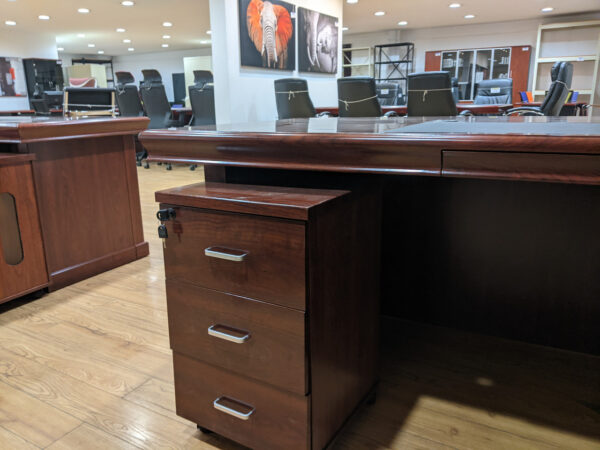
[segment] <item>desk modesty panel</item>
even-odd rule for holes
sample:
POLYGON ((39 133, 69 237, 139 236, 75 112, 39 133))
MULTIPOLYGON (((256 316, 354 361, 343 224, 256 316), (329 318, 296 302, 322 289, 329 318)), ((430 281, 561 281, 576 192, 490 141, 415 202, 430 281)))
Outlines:
POLYGON ((0 121, 0 152, 35 155, 32 165, 49 281, 49 289, 54 290, 148 255, 148 246, 143 237, 139 192, 135 162, 135 136, 147 127, 148 118, 115 118, 71 119, 48 117, 2 117, 0 121))

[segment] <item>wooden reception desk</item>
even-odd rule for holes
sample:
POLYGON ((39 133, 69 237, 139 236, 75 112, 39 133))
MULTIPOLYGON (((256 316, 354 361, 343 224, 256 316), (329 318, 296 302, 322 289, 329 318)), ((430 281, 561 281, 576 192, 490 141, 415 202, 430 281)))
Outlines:
MULTIPOLYGON (((0 153, 27 156, 32 160, 33 187, 37 201, 47 276, 47 288, 54 290, 148 255, 148 244, 144 242, 135 158, 135 136, 147 127, 148 118, 110 118, 73 120, 60 118, 0 117, 0 153)), ((19 218, 28 221, 37 220, 37 212, 19 218)), ((22 184, 27 184, 27 178, 22 178, 22 184)))

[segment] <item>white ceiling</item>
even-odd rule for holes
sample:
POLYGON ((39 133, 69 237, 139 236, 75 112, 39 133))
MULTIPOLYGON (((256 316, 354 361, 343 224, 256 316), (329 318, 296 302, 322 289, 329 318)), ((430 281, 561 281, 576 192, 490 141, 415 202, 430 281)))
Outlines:
POLYGON ((135 5, 130 7, 121 6, 121 0, 0 0, 0 26, 5 30, 12 28, 4 24, 6 20, 12 20, 17 22, 15 29, 32 33, 46 33, 56 35, 57 47, 63 47, 66 53, 97 54, 97 50, 103 50, 106 55, 121 55, 130 53, 127 48, 133 47, 136 53, 144 53, 197 48, 210 45, 210 36, 206 32, 210 27, 208 0, 134 0, 135 5), (90 14, 77 13, 78 8, 90 8, 90 14), (49 21, 39 20, 38 16, 43 14, 51 16, 49 21), (174 25, 169 28, 161 26, 167 20, 174 25), (115 31, 118 27, 127 29, 125 33, 119 33, 115 31), (163 39, 162 35, 171 35, 170 40, 163 39), (162 43, 169 43, 169 48, 162 48, 162 43), (123 43, 123 39, 131 39, 132 43, 123 43), (89 48, 87 44, 95 44, 95 48, 89 48), (85 34, 84 39, 77 36, 81 33, 85 34))
POLYGON ((600 10, 600 0, 360 0, 355 4, 344 4, 344 25, 349 27, 348 34, 370 32, 380 30, 462 25, 467 24, 496 22, 545 17, 572 13, 596 11, 600 10), (540 12, 543 7, 553 7, 554 11, 547 13, 540 12), (462 5, 458 8, 449 8, 448 5, 455 2, 462 5), (375 11, 383 11, 387 13, 383 16, 374 16, 375 11), (398 21, 408 21, 408 26, 398 26, 398 21), (464 16, 470 14, 475 15, 474 19, 465 19, 464 16))
MULTIPOLYGON (((0 27, 6 30, 13 28, 4 24, 7 19, 18 22, 14 29, 32 33, 42 33, 56 36, 57 46, 64 48, 65 53, 97 54, 98 50, 103 50, 107 56, 128 54, 128 47, 134 48, 136 53, 143 53, 191 49, 210 45, 210 36, 206 32, 210 27, 208 0, 135 0, 135 5, 131 7, 121 6, 121 0, 0 0, 0 27), (90 9, 90 14, 79 14, 76 9, 84 7, 90 9), (47 21, 37 19, 40 14, 50 15, 51 19, 47 21), (172 22, 174 27, 168 28, 161 26, 164 21, 172 22), (117 33, 115 28, 126 28, 126 33, 117 33), (166 40, 161 37, 167 33, 172 39, 166 40), (132 43, 123 43, 123 39, 131 39, 132 43), (95 48, 89 48, 87 44, 95 44, 95 48), (85 34, 85 38, 77 37, 81 33, 85 34), (169 48, 161 47, 168 42, 169 48)), ((453 10, 447 6, 455 0, 358 0, 358 4, 349 4, 344 0, 344 25, 349 27, 349 34, 382 30, 429 27, 505 21, 600 10, 600 0, 456 0, 463 5, 453 10), (550 13, 541 13, 541 8, 549 6, 556 8, 550 13), (402 20, 408 21, 408 26, 401 27, 396 24, 402 20), (380 17, 374 16, 375 11, 386 11, 385 15, 380 17), (475 14, 475 19, 464 19, 465 14, 475 14)))

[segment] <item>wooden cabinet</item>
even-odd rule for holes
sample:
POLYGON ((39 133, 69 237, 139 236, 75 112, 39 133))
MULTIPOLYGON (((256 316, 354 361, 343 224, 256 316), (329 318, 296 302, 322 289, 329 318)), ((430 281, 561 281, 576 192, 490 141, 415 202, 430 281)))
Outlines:
POLYGON ((425 71, 437 71, 444 70, 450 72, 452 77, 457 77, 459 82, 460 100, 473 100, 475 93, 475 84, 482 79, 509 78, 513 79, 513 99, 511 103, 515 104, 521 101, 519 92, 528 90, 528 83, 531 54, 531 46, 520 46, 454 50, 439 50, 426 52, 425 59, 425 71))
POLYGON ((34 189, 31 162, 33 155, 4 154, 0 152, 0 304, 34 291, 42 289, 48 285, 48 278, 38 212, 34 189))
POLYGON ((176 403, 178 414, 204 427, 250 447, 265 449, 293 449, 322 448, 328 444, 360 402, 371 392, 376 380, 378 330, 380 198, 376 189, 362 188, 356 191, 342 191, 203 183, 156 193, 166 237, 164 247, 170 339, 174 355, 176 403))

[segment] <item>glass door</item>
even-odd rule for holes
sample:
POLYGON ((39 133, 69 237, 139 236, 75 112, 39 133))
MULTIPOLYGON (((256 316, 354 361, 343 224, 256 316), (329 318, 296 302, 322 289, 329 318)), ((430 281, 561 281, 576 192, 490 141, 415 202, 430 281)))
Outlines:
POLYGON ((473 78, 473 67, 475 52, 476 51, 470 50, 458 52, 458 65, 456 75, 459 86, 459 100, 471 100, 472 96, 473 78))
POLYGON ((447 71, 451 77, 456 77, 457 55, 457 51, 451 51, 442 53, 441 68, 442 71, 447 71))
POLYGON ((510 78, 510 70, 511 48, 501 48, 499 49, 494 49, 493 60, 492 79, 504 78, 510 78))

